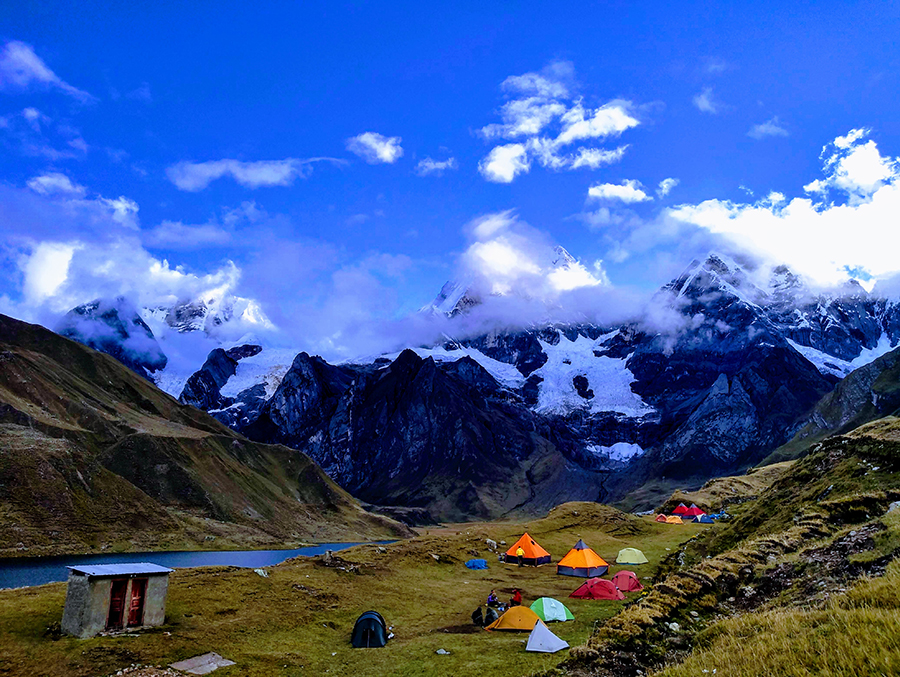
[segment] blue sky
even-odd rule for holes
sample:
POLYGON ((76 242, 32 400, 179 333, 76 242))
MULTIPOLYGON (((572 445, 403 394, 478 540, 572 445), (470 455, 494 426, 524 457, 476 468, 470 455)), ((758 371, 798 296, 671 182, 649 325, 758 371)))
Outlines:
POLYGON ((430 301, 447 278, 484 275, 545 274, 542 247, 562 243, 584 265, 586 285, 648 293, 712 247, 745 251, 770 262, 786 261, 819 284, 838 283, 842 268, 886 280, 900 267, 872 253, 896 241, 895 155, 900 154, 898 8, 890 3, 490 3, 429 4, 418 3, 216 3, 43 3, 6 3, 0 13, 0 223, 0 310, 42 322, 99 294, 132 293, 145 303, 220 287, 259 300, 276 324, 323 338, 377 318, 402 316, 430 301), (841 233, 858 242, 848 252, 841 233))

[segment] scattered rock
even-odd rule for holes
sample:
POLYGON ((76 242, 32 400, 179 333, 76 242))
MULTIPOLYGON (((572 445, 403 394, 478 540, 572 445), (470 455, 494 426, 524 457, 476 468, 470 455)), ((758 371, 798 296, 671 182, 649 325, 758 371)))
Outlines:
POLYGON ((448 655, 451 653, 441 648, 435 651, 437 652, 434 653, 441 655, 448 655))
POLYGON ((264 569, 259 568, 255 569, 254 568, 255 573, 264 578, 268 578, 268 574, 264 569))

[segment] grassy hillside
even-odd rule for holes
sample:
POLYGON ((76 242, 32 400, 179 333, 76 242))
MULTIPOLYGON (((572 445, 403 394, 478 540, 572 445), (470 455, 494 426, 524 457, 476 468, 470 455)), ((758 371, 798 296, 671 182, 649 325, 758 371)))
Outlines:
POLYGON ((893 502, 900 500, 900 418, 882 419, 816 445, 807 456, 786 468, 758 498, 728 508, 735 518, 715 526, 687 543, 666 564, 667 575, 643 598, 597 629, 585 645, 572 650, 566 662, 546 675, 636 674, 636 670, 676 676, 716 671, 716 675, 898 674, 898 637, 896 622, 900 605, 897 557, 900 553, 900 508, 887 512, 893 502))
POLYGON ((201 411, 182 405, 111 358, 41 328, 0 315, 0 555, 9 556, 134 549, 269 546, 309 540, 363 540, 410 535, 407 529, 390 519, 367 513, 303 454, 286 448, 249 442, 201 411))
POLYGON ((584 579, 556 575, 555 565, 532 568, 501 564, 486 542, 488 538, 510 545, 526 530, 552 554, 555 563, 581 538, 612 564, 621 547, 640 547, 651 563, 633 568, 648 586, 661 560, 685 540, 703 532, 703 525, 673 527, 625 514, 597 504, 571 503, 555 508, 547 517, 530 523, 471 523, 424 530, 419 537, 385 546, 361 546, 340 552, 329 564, 320 559, 298 558, 269 569, 265 579, 250 570, 225 567, 179 570, 172 574, 165 627, 130 637, 100 637, 84 641, 57 635, 65 594, 65 584, 50 584, 36 588, 0 591, 0 674, 97 677, 136 663, 161 665, 212 650, 239 663, 214 674, 264 677, 332 674, 360 676, 526 674, 554 666, 562 656, 525 653, 523 633, 488 633, 471 625, 470 614, 494 588, 504 600, 520 587, 527 605, 542 595, 561 599, 575 615, 575 622, 553 623, 551 629, 574 646, 585 642, 595 626, 620 611, 628 602, 574 600, 567 597, 584 579), (351 649, 348 639, 356 617, 370 608, 380 610, 397 636, 382 650, 351 649), (473 557, 487 558, 489 570, 466 570, 464 562, 473 557), (451 655, 435 654, 441 647, 451 655))

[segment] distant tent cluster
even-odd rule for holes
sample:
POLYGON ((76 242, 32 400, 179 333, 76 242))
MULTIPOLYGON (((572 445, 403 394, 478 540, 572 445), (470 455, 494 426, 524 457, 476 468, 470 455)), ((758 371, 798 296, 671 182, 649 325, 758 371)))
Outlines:
POLYGON ((726 519, 730 516, 723 512, 712 514, 707 514, 693 502, 689 508, 684 503, 680 503, 675 509, 671 515, 660 514, 655 518, 655 522, 671 524, 683 524, 687 522, 705 523, 706 524, 713 523, 719 519, 726 519))
MULTIPOLYGON (((548 597, 542 597, 534 601, 530 607, 519 605, 520 595, 504 612, 504 606, 496 604, 497 600, 493 590, 485 611, 480 607, 471 614, 472 622, 488 631, 530 632, 525 651, 552 653, 568 648, 569 644, 555 635, 546 623, 574 621, 574 615, 561 601, 548 597)), ((609 564, 580 539, 557 565, 557 575, 573 576, 587 579, 569 595, 570 598, 592 600, 625 600, 624 592, 636 592, 644 589, 634 571, 620 570, 609 580, 599 578, 609 572, 609 564)), ((352 647, 360 648, 384 647, 393 636, 383 617, 377 611, 367 611, 356 620, 351 636, 352 647)), ((551 555, 526 532, 507 550, 503 559, 506 563, 539 566, 551 562, 551 555)), ((639 565, 648 563, 646 556, 636 548, 622 548, 615 559, 617 564, 639 565)), ((476 558, 464 562, 467 568, 473 570, 488 569, 487 560, 476 558)))

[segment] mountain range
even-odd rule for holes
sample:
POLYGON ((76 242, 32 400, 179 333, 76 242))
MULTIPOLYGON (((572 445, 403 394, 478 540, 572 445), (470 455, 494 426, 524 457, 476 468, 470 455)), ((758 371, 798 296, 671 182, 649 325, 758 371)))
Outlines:
MULTIPOLYGON (((189 376, 165 380, 168 369, 154 351, 143 351, 144 362, 130 364, 120 356, 153 336, 146 310, 120 310, 114 316, 102 301, 72 310, 60 331, 106 352, 243 435, 258 442, 282 444, 306 453, 345 489, 369 504, 421 509, 437 520, 484 519, 519 513, 534 514, 565 500, 630 500, 633 507, 650 507, 672 482, 685 487, 753 465, 772 453, 795 454, 824 430, 887 411, 894 401, 886 398, 868 414, 859 407, 891 359, 888 354, 900 339, 900 310, 894 300, 870 294, 855 281, 832 293, 814 293, 786 267, 776 267, 766 281, 725 255, 713 254, 694 263, 654 295, 643 317, 617 326, 549 323, 450 338, 437 345, 418 346, 372 359, 331 364, 316 356, 271 348, 253 339, 219 344, 189 376), (854 404, 846 404, 844 383, 856 383, 854 404), (120 325, 128 331, 125 341, 102 342, 93 337, 122 336, 120 325), (844 405, 857 413, 833 414, 844 405), (101 328, 84 329, 85 317, 101 328)), ((451 328, 485 301, 485 294, 465 282, 448 282, 423 313, 448 319, 451 328)), ((210 339, 216 326, 228 323, 235 314, 211 321, 177 320, 191 316, 188 310, 156 309, 152 312, 173 319, 180 332, 210 339)), ((563 277, 581 264, 559 246, 548 270, 563 277)))

